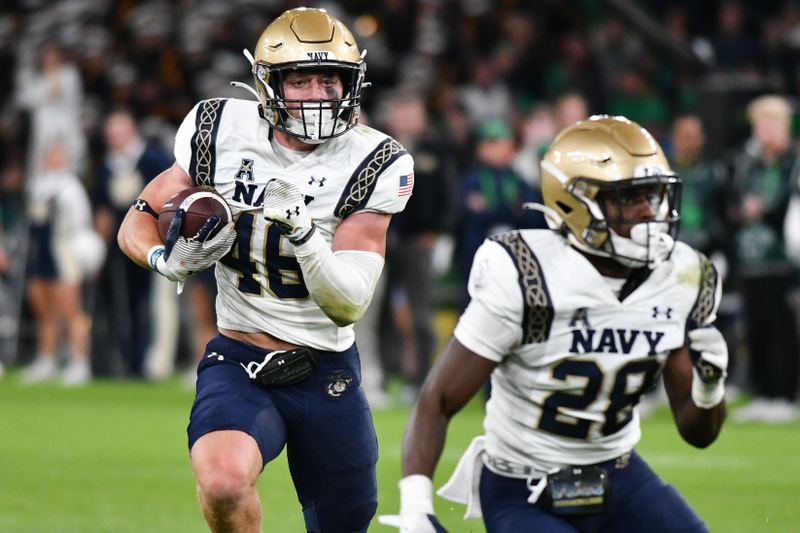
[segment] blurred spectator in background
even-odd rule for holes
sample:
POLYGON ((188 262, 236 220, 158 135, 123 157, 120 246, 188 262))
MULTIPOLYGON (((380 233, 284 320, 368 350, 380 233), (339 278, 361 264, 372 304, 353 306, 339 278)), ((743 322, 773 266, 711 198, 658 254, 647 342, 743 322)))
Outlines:
POLYGON ((461 244, 462 298, 460 303, 462 307, 467 304, 466 281, 474 253, 488 235, 514 228, 546 227, 542 216, 539 212, 523 210, 523 202, 541 202, 541 193, 522 179, 511 167, 516 153, 515 142, 510 128, 504 121, 490 120, 480 125, 477 130, 476 160, 462 180, 460 197, 463 213, 461 221, 461 244))
POLYGON ((556 100, 567 92, 575 92, 586 95, 591 99, 590 108, 595 109, 605 109, 607 97, 605 87, 597 81, 602 79, 602 71, 595 53, 590 49, 586 39, 579 31, 569 31, 559 37, 559 60, 551 62, 545 74, 545 96, 552 101, 556 100))
MULTIPOLYGON (((99 281, 99 298, 95 312, 95 321, 106 334, 100 342, 106 362, 113 367, 112 356, 122 357, 125 375, 143 376, 146 351, 155 337, 153 327, 168 327, 167 321, 174 320, 160 314, 167 302, 150 305, 156 293, 163 298, 175 298, 174 289, 168 281, 126 259, 116 244, 116 236, 123 219, 139 193, 149 181, 171 165, 171 156, 157 144, 147 143, 141 136, 133 116, 126 110, 117 110, 108 115, 104 123, 105 157, 97 177, 93 198, 95 206, 95 225, 105 241, 110 245, 109 256, 99 281), (165 286, 158 292, 158 284, 165 286)), ((166 360, 172 361, 174 353, 175 326, 172 326, 172 347, 161 344, 159 351, 166 360)))
POLYGON ((787 258, 784 237, 784 223, 793 181, 798 178, 797 152, 792 143, 790 131, 792 109, 785 99, 779 96, 767 95, 752 101, 748 107, 753 136, 736 160, 734 182, 735 201, 732 214, 738 223, 736 234, 737 270, 743 298, 750 360, 750 377, 755 398, 750 404, 733 413, 736 421, 790 422, 798 418, 798 411, 794 403, 797 396, 800 346, 794 309, 789 305, 788 296, 797 283, 796 268, 787 258))
POLYGON ((682 179, 681 220, 679 239, 710 257, 716 252, 724 249, 724 210, 719 199, 724 198, 725 177, 723 168, 716 162, 704 158, 703 150, 705 136, 702 122, 698 116, 688 114, 679 116, 672 123, 670 162, 673 169, 682 179))
MULTIPOLYGON (((732 376, 736 340, 733 315, 722 304, 728 301, 727 294, 728 288, 724 282, 728 268, 723 252, 725 248, 724 203, 720 201, 724 196, 725 176, 722 167, 717 162, 706 159, 703 151, 705 136, 702 122, 697 115, 687 114, 676 117, 672 124, 668 158, 672 168, 682 179, 681 200, 681 214, 678 238, 704 254, 712 260, 723 282, 723 289, 726 293, 718 309, 717 327, 721 330, 729 346, 728 376, 732 376)), ((655 391, 643 397, 637 407, 640 417, 648 417, 656 408, 669 403, 663 382, 659 382, 655 391)), ((736 390, 730 383, 730 377, 726 387, 726 398, 730 401, 736 390)))
POLYGON ((69 166, 66 170, 79 175, 84 168, 86 145, 81 119, 81 109, 83 97, 83 90, 80 72, 75 65, 67 61, 63 51, 56 43, 46 41, 39 46, 39 57, 35 69, 31 58, 22 61, 17 80, 17 102, 20 107, 30 112, 31 124, 28 153, 27 175, 33 179, 41 174, 41 165, 44 160, 43 152, 46 144, 56 135, 63 140, 66 160, 69 166))
MULTIPOLYGON (((435 298, 435 271, 432 260, 433 249, 439 237, 451 231, 455 188, 454 164, 442 143, 431 134, 425 103, 420 96, 412 93, 400 93, 390 101, 387 117, 386 131, 405 147, 415 160, 414 193, 404 211, 393 217, 390 227, 387 257, 388 288, 393 306, 406 308, 394 311, 393 316, 406 315, 409 319, 399 341, 409 344, 401 369, 408 387, 401 393, 401 401, 411 405, 429 369, 437 346, 437 338, 434 326, 435 298)), ((404 325, 402 319, 398 325, 404 325)))
POLYGON ((512 163, 512 168, 527 182, 537 187, 540 179, 540 160, 558 130, 551 106, 547 104, 538 104, 525 116, 520 125, 520 145, 512 163))
POLYGON ((498 68, 492 55, 475 58, 470 66, 470 81, 459 89, 459 96, 473 127, 489 120, 498 120, 508 122, 512 119, 513 101, 509 88, 498 75, 498 68))
POLYGON ((578 93, 567 93, 558 98, 552 111, 548 105, 538 105, 527 117, 522 126, 522 143, 512 165, 516 172, 534 187, 539 188, 539 165, 541 158, 558 132, 574 123, 588 118, 588 105, 586 99, 578 93))
POLYGON ((619 79, 616 93, 610 100, 608 104, 608 113, 612 115, 623 115, 639 123, 657 138, 662 138, 666 135, 669 118, 669 110, 665 102, 654 89, 651 82, 640 72, 633 67, 622 72, 619 79))
POLYGON ((754 72, 758 70, 757 65, 759 58, 759 48, 753 34, 752 28, 748 28, 748 19, 745 15, 745 9, 739 1, 733 0, 726 0, 721 3, 717 12, 717 25, 712 41, 717 66, 725 71, 754 72))
MULTIPOLYGON (((728 373, 730 382, 735 374, 737 347, 739 339, 737 326, 740 309, 738 297, 734 297, 734 288, 728 283, 730 238, 728 234, 724 199, 726 195, 727 178, 724 167, 718 162, 710 159, 704 154, 705 136, 703 124, 699 116, 691 114, 677 116, 672 124, 669 159, 672 169, 682 178, 681 205, 681 220, 678 238, 707 256, 714 264, 723 281, 723 295, 718 312, 717 326, 724 335, 729 346, 729 360, 728 373)), ((731 401, 737 393, 737 386, 729 382, 727 397, 731 401)))
POLYGON ((25 276, 27 241, 27 218, 25 214, 22 168, 18 151, 5 142, 7 138, 0 129, 0 362, 13 363, 19 354, 18 337, 21 323, 20 312, 25 295, 25 276))
POLYGON ((89 357, 89 318, 84 310, 81 298, 81 282, 88 275, 97 271, 102 263, 105 248, 100 237, 95 234, 91 226, 91 211, 88 197, 80 180, 69 169, 67 149, 61 139, 54 139, 43 146, 43 163, 37 166, 43 172, 28 183, 28 214, 30 222, 30 239, 28 285, 30 305, 37 323, 38 356, 23 372, 22 378, 24 383, 36 383, 54 378, 58 370, 58 358, 63 326, 67 330, 69 361, 60 377, 64 386, 80 386, 92 379, 89 357))

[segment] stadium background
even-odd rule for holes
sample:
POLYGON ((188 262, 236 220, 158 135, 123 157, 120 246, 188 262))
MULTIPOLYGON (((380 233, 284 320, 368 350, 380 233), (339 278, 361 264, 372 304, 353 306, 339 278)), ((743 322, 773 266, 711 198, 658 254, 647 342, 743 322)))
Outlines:
MULTIPOLYGON (((283 9, 300 5, 324 6, 347 23, 368 53, 368 80, 373 83, 363 100, 366 119, 380 127, 383 116, 382 102, 401 91, 424 94, 436 133, 461 169, 469 167, 482 123, 497 118, 506 120, 522 146, 526 118, 570 92, 584 96, 590 112, 623 113, 646 126, 669 148, 671 119, 684 112, 698 113, 707 128, 707 155, 728 166, 750 133, 744 107, 756 94, 781 93, 794 102, 800 93, 800 5, 791 1, 725 2, 586 0, 528 2, 476 0, 285 2, 277 0, 199 1, 22 0, 3 3, 0 13, 0 210, 4 246, 14 261, 3 270, 0 315, 0 360, 12 369, 0 385, 0 532, 173 532, 203 530, 185 447, 184 429, 191 396, 177 377, 156 383, 119 379, 100 341, 92 349, 93 366, 101 378, 85 389, 66 390, 52 384, 25 388, 15 378, 16 367, 33 358, 33 328, 24 297, 24 262, 14 255, 24 248, 24 201, 25 165, 31 134, 30 116, 16 104, 16 74, 33 62, 43 42, 57 42, 81 71, 84 91, 80 122, 73 126, 86 134, 88 150, 80 173, 90 195, 103 157, 102 121, 108 112, 121 106, 132 110, 144 135, 171 150, 174 129, 199 98, 248 95, 229 86, 229 80, 249 81, 248 66, 240 50, 251 49, 262 28, 283 9)), ((663 408, 646 421, 641 451, 664 477, 677 485, 715 531, 796 531, 798 492, 797 426, 728 425, 713 448, 700 452, 683 444, 663 408)), ((380 437, 380 513, 396 512, 400 441, 409 407, 397 404, 374 414, 380 437)), ((285 468, 279 460, 261 480, 267 531, 301 531, 301 518, 285 468)), ((436 479, 439 486, 473 434, 480 431, 481 398, 457 417, 436 479)), ((456 266, 439 279, 437 324, 440 340, 449 333, 460 284, 456 266)), ((439 500, 436 508, 451 531, 483 531, 478 522, 460 522, 461 509, 439 500)), ((456 234, 462 220, 456 208, 448 229, 456 234)), ((389 394, 398 395, 399 384, 391 382, 389 394)))

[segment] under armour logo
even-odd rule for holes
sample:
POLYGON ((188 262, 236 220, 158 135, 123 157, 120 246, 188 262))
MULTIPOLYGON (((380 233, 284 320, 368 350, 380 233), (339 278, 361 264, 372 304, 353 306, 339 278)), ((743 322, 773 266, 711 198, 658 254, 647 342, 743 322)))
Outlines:
POLYGON ((286 210, 286 217, 287 219, 291 219, 293 215, 299 216, 300 213, 298 205, 294 209, 294 213, 291 208, 286 210))
POLYGON ((319 187, 323 187, 325 182, 327 178, 325 177, 318 179, 313 176, 311 176, 308 181, 308 185, 313 185, 314 183, 318 183, 319 187))
POLYGON ((656 319, 663 315, 667 320, 671 319, 672 308, 667 306, 666 310, 662 310, 657 306, 653 306, 652 318, 656 319))
POLYGON ((138 211, 142 212, 145 211, 146 204, 145 200, 137 199, 135 203, 134 208, 138 211))

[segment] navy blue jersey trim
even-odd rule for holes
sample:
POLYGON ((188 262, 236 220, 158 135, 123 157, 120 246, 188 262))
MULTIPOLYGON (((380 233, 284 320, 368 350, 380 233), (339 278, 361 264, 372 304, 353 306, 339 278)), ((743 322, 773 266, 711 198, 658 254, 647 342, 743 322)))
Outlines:
POLYGON ((382 172, 401 156, 407 153, 401 144, 391 138, 386 138, 369 154, 362 161, 352 174, 335 208, 334 213, 337 217, 344 218, 365 206, 373 193, 378 179, 382 172))
POLYGON ((541 343, 548 339, 554 316, 554 310, 545 279, 542 268, 535 254, 521 236, 518 230, 492 236, 489 239, 501 245, 511 257, 519 274, 518 281, 523 298, 523 344, 541 343))
POLYGON ((200 103, 197 109, 195 120, 195 132, 191 139, 191 159, 189 173, 195 185, 200 186, 213 187, 216 167, 216 140, 223 111, 228 99, 209 99, 200 103))

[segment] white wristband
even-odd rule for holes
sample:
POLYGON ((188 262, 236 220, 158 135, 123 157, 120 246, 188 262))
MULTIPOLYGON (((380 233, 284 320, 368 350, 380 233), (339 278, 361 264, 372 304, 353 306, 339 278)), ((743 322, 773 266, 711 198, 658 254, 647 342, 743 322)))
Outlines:
POLYGON ((400 510, 401 514, 408 513, 434 514, 433 499, 433 484, 431 479, 420 474, 403 477, 398 484, 400 491, 400 510))
POLYGON ((724 378, 714 383, 704 383, 701 379, 695 368, 693 368, 693 375, 691 395, 693 401, 696 406, 702 409, 711 409, 723 401, 725 393, 724 384, 724 378))
POLYGON ((160 272, 158 267, 159 259, 162 263, 165 262, 164 256, 165 250, 165 245, 156 245, 151 247, 147 254, 147 261, 151 269, 155 271, 160 272))

